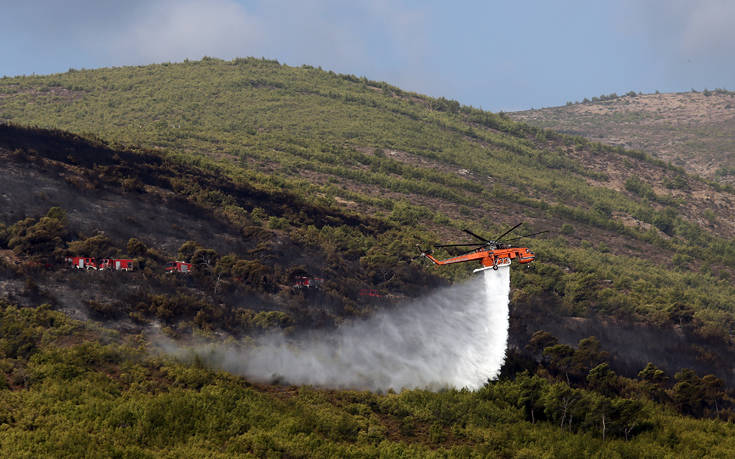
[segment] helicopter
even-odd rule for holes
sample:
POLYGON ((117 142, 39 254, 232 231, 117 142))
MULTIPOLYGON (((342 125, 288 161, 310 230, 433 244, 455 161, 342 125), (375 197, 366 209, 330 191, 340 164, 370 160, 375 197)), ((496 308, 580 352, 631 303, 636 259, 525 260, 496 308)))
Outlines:
POLYGON ((497 270, 501 267, 510 266, 513 259, 522 264, 526 264, 535 260, 535 253, 524 247, 513 247, 510 242, 548 232, 542 231, 517 237, 501 242, 502 239, 524 223, 519 223, 511 228, 501 235, 493 240, 484 238, 466 229, 462 231, 482 242, 451 244, 444 244, 434 245, 435 248, 456 247, 471 247, 470 250, 457 256, 441 260, 436 259, 433 255, 433 251, 424 251, 417 245, 421 253, 414 258, 424 257, 438 265, 445 265, 473 261, 477 260, 481 263, 482 267, 475 269, 472 273, 477 273, 489 269, 497 270))

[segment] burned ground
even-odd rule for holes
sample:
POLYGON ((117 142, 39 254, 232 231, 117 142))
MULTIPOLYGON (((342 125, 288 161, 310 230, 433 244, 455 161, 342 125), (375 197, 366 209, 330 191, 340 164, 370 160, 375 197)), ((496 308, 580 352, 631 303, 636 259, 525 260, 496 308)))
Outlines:
MULTIPOLYGON (((302 203, 297 197, 284 193, 269 193, 215 174, 168 160, 153 152, 135 152, 125 149, 113 149, 103 144, 60 132, 0 126, 0 160, 4 165, 0 170, 0 223, 8 227, 24 219, 42 217, 51 207, 65 209, 68 242, 101 235, 109 239, 118 252, 126 253, 126 243, 134 237, 152 251, 153 257, 141 263, 149 268, 131 273, 79 272, 65 264, 59 252, 43 257, 42 263, 51 263, 45 270, 29 263, 8 251, 3 263, 9 267, 1 283, 4 296, 22 304, 50 303, 79 317, 130 321, 128 315, 136 311, 136 302, 149 301, 156 295, 187 295, 194 303, 173 322, 192 320, 200 308, 210 309, 215 323, 223 323, 239 310, 265 311, 282 310, 299 317, 289 322, 303 325, 329 325, 337 317, 375 307, 375 301, 357 294, 361 289, 374 288, 363 268, 352 257, 324 251, 291 237, 289 232, 267 227, 268 219, 279 218, 318 229, 327 225, 348 228, 370 235, 389 228, 384 223, 302 203), (201 247, 213 249, 219 258, 228 255, 254 266, 268 266, 268 285, 262 284, 257 279, 243 280, 228 273, 203 276, 162 276, 164 259, 174 259, 185 241, 196 241, 201 247), (303 274, 328 278, 323 292, 295 291, 290 284, 295 268, 303 274), (224 206, 236 208, 231 214, 221 211, 224 206), (34 287, 29 290, 28 279, 32 279, 34 287), (352 306, 345 312, 345 301, 352 306)), ((399 286, 392 294, 403 296, 399 286)))

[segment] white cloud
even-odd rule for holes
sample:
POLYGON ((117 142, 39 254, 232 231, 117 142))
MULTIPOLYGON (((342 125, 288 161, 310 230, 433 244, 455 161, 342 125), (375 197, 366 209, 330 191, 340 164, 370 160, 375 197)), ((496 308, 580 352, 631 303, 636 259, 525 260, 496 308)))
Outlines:
MULTIPOLYGON (((52 59, 70 66, 112 66, 198 59, 205 55, 226 59, 249 56, 274 58, 291 65, 310 64, 343 73, 351 73, 389 82, 420 92, 442 92, 435 68, 439 65, 432 52, 432 8, 423 4, 409 5, 387 0, 360 0, 347 3, 337 0, 143 0, 116 1, 112 0, 70 0, 64 3, 50 0, 9 4, 0 15, 0 25, 21 40, 26 53, 5 51, 8 59, 27 62, 52 59)), ((43 67, 36 62, 33 67, 43 67)))
POLYGON ((303 63, 332 67, 331 62, 345 67, 367 67, 381 61, 393 61, 410 54, 416 49, 417 41, 414 37, 420 37, 422 24, 411 22, 410 18, 420 14, 403 6, 383 1, 355 1, 348 4, 334 0, 318 0, 306 2, 289 0, 271 0, 258 3, 255 13, 266 31, 267 39, 263 40, 263 48, 279 55, 293 56, 303 63))
POLYGON ((108 36, 109 41, 100 43, 99 47, 113 54, 144 63, 153 62, 182 60, 186 58, 199 58, 206 55, 225 58, 249 55, 248 51, 256 48, 263 33, 261 24, 247 13, 241 5, 231 0, 212 0, 205 2, 190 0, 182 1, 164 0, 151 3, 146 7, 140 9, 134 20, 124 26, 113 36, 108 36))
MULTIPOLYGON (((347 5, 337 0, 316 0, 307 2, 291 0, 258 0, 246 3, 233 0, 212 0, 205 2, 194 0, 152 0, 148 2, 140 1, 117 22, 112 21, 84 32, 83 45, 112 65, 137 64, 199 58, 206 55, 225 59, 249 56, 275 58, 292 65, 310 64, 343 73, 350 73, 386 80, 416 91, 438 90, 435 72, 429 71, 434 62, 430 53, 429 31, 432 27, 424 7, 410 7, 385 0, 352 2, 347 5)), ((82 30, 91 28, 86 24, 81 24, 82 30)), ((117 8, 110 6, 112 16, 117 8)))

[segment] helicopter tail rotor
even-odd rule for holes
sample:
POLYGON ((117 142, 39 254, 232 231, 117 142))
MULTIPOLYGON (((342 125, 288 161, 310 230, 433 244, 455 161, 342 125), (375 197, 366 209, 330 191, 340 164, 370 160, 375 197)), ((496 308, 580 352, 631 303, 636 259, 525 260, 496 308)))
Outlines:
POLYGON ((422 249, 420 245, 416 243, 416 246, 419 252, 419 254, 411 258, 411 261, 433 254, 433 250, 426 250, 422 249))

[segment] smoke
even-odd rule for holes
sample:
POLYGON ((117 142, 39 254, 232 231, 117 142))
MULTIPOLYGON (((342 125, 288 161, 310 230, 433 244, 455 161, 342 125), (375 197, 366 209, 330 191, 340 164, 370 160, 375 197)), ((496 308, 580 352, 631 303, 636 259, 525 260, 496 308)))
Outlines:
POLYGON ((262 337, 253 346, 242 348, 215 346, 195 349, 196 355, 209 363, 229 371, 260 381, 279 381, 291 384, 305 384, 325 387, 379 390, 411 388, 426 388, 435 390, 447 387, 477 389, 497 375, 503 363, 508 335, 509 268, 501 268, 496 271, 488 270, 466 283, 442 289, 408 304, 380 312, 368 319, 346 324, 330 332, 307 332, 294 337, 273 334, 262 337))

